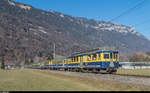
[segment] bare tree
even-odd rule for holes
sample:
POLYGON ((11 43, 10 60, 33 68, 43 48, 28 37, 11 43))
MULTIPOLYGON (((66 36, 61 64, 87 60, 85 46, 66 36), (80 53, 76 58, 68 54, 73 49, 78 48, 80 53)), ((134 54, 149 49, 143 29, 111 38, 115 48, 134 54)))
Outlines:
POLYGON ((1 59, 1 69, 5 69, 5 57, 7 49, 6 46, 6 41, 5 40, 1 38, 0 40, 2 44, 0 45, 1 51, 0 55, 1 59))
POLYGON ((130 61, 133 62, 144 62, 142 61, 146 62, 150 61, 150 59, 148 55, 146 53, 142 52, 137 52, 139 53, 132 54, 134 55, 130 57, 130 61))

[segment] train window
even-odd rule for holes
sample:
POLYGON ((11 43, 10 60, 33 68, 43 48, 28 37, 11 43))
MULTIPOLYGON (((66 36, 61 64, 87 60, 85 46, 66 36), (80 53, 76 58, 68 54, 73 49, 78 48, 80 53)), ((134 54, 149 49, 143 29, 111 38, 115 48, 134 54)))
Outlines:
POLYGON ((86 56, 84 56, 84 60, 86 61, 86 56))
POLYGON ((83 56, 80 56, 80 62, 84 61, 83 60, 83 56))
POLYGON ((96 54, 93 54, 93 60, 96 60, 96 54))
POLYGON ((78 57, 76 57, 77 59, 77 63, 78 61, 78 57))
POLYGON ((72 60, 69 58, 68 61, 69 62, 72 60))
POLYGON ((112 60, 113 56, 113 53, 110 53, 110 57, 112 60))
POLYGON ((99 60, 100 60, 101 55, 99 54, 97 54, 98 61, 99 60))
POLYGON ((114 53, 114 58, 117 59, 118 59, 118 53, 114 53))
POLYGON ((91 55, 88 55, 87 58, 87 60, 91 60, 91 55))
POLYGON ((67 61, 63 60, 64 63, 67 61))
POLYGON ((109 54, 104 54, 104 59, 109 59, 109 54))
POLYGON ((67 63, 67 59, 65 59, 66 64, 67 63))
POLYGON ((75 62, 75 57, 73 57, 73 61, 71 62, 75 62))
POLYGON ((116 54, 116 58, 118 59, 119 58, 119 54, 117 52, 116 54))
POLYGON ((71 62, 74 62, 74 57, 73 59, 72 57, 73 61, 71 62))
POLYGON ((77 61, 77 57, 75 57, 75 63, 77 61))

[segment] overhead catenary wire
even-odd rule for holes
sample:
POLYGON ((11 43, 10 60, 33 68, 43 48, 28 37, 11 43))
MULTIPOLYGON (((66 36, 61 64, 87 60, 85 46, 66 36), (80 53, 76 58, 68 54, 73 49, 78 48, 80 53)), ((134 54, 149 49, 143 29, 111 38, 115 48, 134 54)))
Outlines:
POLYGON ((111 19, 110 22, 118 19, 123 16, 127 14, 133 10, 136 9, 143 4, 146 0, 141 0, 143 1, 136 4, 136 5, 131 8, 130 8, 126 11, 122 13, 118 16, 114 18, 111 19))
POLYGON ((131 25, 135 27, 136 26, 142 25, 146 23, 150 22, 150 19, 144 21, 139 23, 138 23, 134 25, 131 25))
POLYGON ((149 26, 148 28, 141 29, 144 30, 149 30, 150 28, 149 26))

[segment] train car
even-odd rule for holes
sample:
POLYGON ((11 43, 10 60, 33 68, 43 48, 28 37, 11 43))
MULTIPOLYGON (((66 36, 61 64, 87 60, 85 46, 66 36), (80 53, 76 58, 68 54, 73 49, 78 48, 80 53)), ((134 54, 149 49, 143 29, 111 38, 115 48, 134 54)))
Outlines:
POLYGON ((35 63, 33 64, 32 65, 32 69, 39 69, 40 68, 40 64, 39 63, 35 63))
POLYGON ((50 61, 50 69, 64 69, 64 62, 63 64, 64 58, 56 58, 50 61))
POLYGON ((40 68, 45 69, 49 69, 49 64, 50 66, 49 62, 51 62, 47 60, 41 63, 43 63, 43 66, 40 68))
POLYGON ((68 69, 79 71, 80 70, 86 70, 94 72, 98 72, 111 73, 116 72, 119 67, 119 52, 116 50, 95 50, 97 51, 93 51, 82 53, 77 54, 67 57, 65 58, 67 59, 64 59, 65 70, 69 70, 68 69))
POLYGON ((24 68, 37 69, 41 69, 42 63, 31 63, 33 64, 25 65, 24 68))
POLYGON ((25 65, 24 68, 30 69, 31 67, 32 69, 32 65, 25 65))
MULTIPOLYGON (((91 50, 84 52, 77 53, 70 56, 69 56, 62 58, 55 58, 55 59, 50 61, 46 61, 40 64, 32 64, 32 68, 41 69, 52 69, 57 70, 74 71, 89 71, 93 72, 110 73, 115 73, 119 67, 119 52, 118 50, 110 49, 102 49, 98 48, 98 49, 91 50)), ((28 67, 31 68, 31 66, 28 67)))

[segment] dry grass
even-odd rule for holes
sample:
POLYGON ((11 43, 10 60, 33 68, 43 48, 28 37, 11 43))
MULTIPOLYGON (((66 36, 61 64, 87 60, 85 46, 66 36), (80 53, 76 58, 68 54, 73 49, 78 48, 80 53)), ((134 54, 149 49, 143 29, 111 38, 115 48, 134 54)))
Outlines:
POLYGON ((75 76, 70 76, 58 74, 50 72, 45 72, 37 70, 0 70, 1 77, 0 78, 0 91, 148 91, 148 90, 150 91, 149 87, 145 86, 138 86, 125 84, 114 82, 98 80, 91 78, 83 78, 75 76))
POLYGON ((119 69, 117 72, 117 74, 123 74, 136 75, 141 75, 150 76, 150 69, 141 69, 133 70, 129 69, 131 70, 127 69, 119 69))

